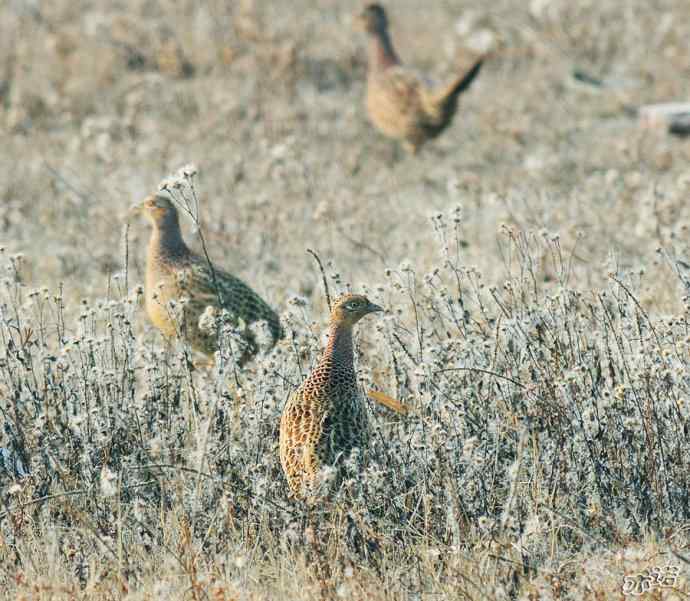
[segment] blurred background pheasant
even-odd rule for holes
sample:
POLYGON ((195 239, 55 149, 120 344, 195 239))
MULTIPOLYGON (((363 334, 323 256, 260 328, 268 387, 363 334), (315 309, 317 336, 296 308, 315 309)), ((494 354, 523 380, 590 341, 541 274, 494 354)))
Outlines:
POLYGON ((444 86, 434 86, 417 72, 402 65, 392 43, 388 28, 388 20, 384 8, 378 4, 369 4, 358 17, 360 25, 368 35, 368 68, 366 102, 369 119, 385 136, 402 141, 404 147, 413 154, 428 140, 437 137, 452 121, 456 113, 459 95, 469 87, 479 73, 483 59, 479 59, 470 70, 444 86))
POLYGON ((335 302, 331 313, 327 345, 316 367, 297 390, 289 398, 283 411, 280 426, 280 460, 290 488, 297 497, 307 498, 318 491, 318 480, 322 469, 331 466, 339 467, 355 447, 364 452, 368 440, 367 411, 365 403, 359 391, 354 365, 352 332, 355 324, 366 315, 384 310, 361 295, 346 294, 335 302))
POLYGON ((254 334, 248 326, 261 320, 267 323, 273 344, 284 335, 278 316, 265 301, 240 279, 212 265, 207 259, 196 254, 189 249, 182 236, 177 209, 169 197, 159 193, 148 197, 132 209, 132 214, 145 214, 152 226, 146 261, 145 294, 146 311, 152 323, 167 338, 178 336, 185 340, 196 350, 211 356, 218 348, 218 330, 216 320, 224 309, 228 311, 232 319, 241 331, 241 337, 246 344, 237 360, 241 365, 259 351, 254 334))

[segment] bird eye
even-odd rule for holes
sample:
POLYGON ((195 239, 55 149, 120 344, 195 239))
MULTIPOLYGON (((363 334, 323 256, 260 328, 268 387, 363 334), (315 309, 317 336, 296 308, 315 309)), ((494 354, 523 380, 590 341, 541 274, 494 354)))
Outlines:
POLYGON ((358 301, 350 301, 346 306, 347 309, 350 310, 356 310, 359 308, 360 304, 360 302, 358 301))

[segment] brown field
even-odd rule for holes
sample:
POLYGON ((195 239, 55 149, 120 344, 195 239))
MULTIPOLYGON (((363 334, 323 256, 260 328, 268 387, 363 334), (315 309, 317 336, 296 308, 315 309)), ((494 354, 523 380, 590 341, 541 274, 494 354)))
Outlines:
POLYGON ((464 96, 454 125, 414 157, 406 156, 369 126, 364 109, 365 39, 352 23, 360 3, 299 0, 293 2, 130 0, 108 2, 8 0, 0 5, 0 471, 0 591, 15 599, 548 599, 626 599, 624 578, 668 565, 677 579, 659 579, 644 599, 685 599, 690 593, 690 371, 690 139, 640 125, 636 108, 649 103, 690 100, 690 6, 686 0, 530 0, 389 2, 392 33, 402 59, 442 80, 469 66, 481 50, 490 50, 481 75, 464 96), (214 369, 194 369, 184 344, 168 345, 148 326, 135 288, 142 283, 147 226, 125 220, 128 209, 186 163, 198 165, 199 228, 185 221, 186 238, 197 248, 200 231, 215 262, 250 283, 282 315, 288 337, 239 373, 222 356, 214 369), (332 292, 363 291, 389 311, 360 328, 358 368, 362 387, 384 390, 411 406, 405 419, 370 404, 375 430, 366 471, 347 480, 339 495, 310 511, 289 497, 277 456, 276 428, 284 401, 318 357, 327 310, 320 273, 307 248, 320 254, 332 292), (595 84, 576 78, 578 72, 600 80, 595 84))

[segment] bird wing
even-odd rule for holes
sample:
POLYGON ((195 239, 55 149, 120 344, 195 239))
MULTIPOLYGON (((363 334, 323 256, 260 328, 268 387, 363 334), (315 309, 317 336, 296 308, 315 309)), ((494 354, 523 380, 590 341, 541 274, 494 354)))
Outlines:
POLYGON ((319 402, 318 395, 302 387, 291 395, 281 417, 280 449, 281 453, 281 460, 289 478, 293 478, 300 481, 304 479, 311 480, 320 470, 322 462, 322 454, 320 446, 323 432, 324 415, 319 411, 319 402))
POLYGON ((424 85, 418 73, 411 69, 400 66, 396 66, 388 69, 376 76, 371 87, 372 104, 375 105, 376 112, 383 114, 394 115, 401 119, 405 119, 416 114, 421 106, 421 89, 424 85))
POLYGON ((275 341, 283 335, 277 315, 251 288, 240 279, 225 271, 209 264, 205 259, 199 258, 192 262, 187 270, 187 276, 190 280, 190 297, 193 301, 225 309, 236 319, 248 324, 262 320, 267 322, 275 341))
POLYGON ((218 306, 218 296, 214 290, 209 270, 200 264, 192 263, 183 269, 177 270, 174 275, 176 284, 180 292, 180 296, 185 296, 194 301, 205 305, 218 306))

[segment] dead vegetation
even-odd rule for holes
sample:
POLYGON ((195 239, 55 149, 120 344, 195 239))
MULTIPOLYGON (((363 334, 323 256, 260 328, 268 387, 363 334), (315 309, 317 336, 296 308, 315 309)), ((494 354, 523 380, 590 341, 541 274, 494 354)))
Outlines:
POLYGON ((686 139, 639 127, 636 106, 688 99, 690 13, 682 0, 573 2, 561 0, 444 3, 417 17, 417 4, 406 0, 390 7, 391 19, 411 61, 444 77, 479 45, 492 54, 462 105, 464 118, 414 157, 391 158, 390 145, 368 126, 364 109, 364 40, 351 25, 360 4, 301 0, 292 3, 139 1, 103 4, 61 1, 46 3, 10 1, 0 8, 0 263, 0 567, 0 586, 8 596, 25 599, 313 599, 327 597, 362 599, 580 599, 621 597, 626 580, 656 566, 680 568, 676 581, 653 580, 662 598, 687 595, 688 527, 689 302, 690 148, 686 139), (161 177, 192 160, 200 166, 201 227, 213 261, 241 277, 283 315, 287 338, 237 375, 229 361, 198 370, 183 346, 168 347, 144 322, 140 290, 146 230, 123 229, 127 207, 154 191, 161 177), (312 513, 289 498, 278 460, 277 431, 282 404, 318 357, 326 300, 309 248, 319 252, 332 290, 362 292, 391 312, 356 338, 365 358, 357 368, 363 388, 386 391, 412 408, 405 418, 370 404, 375 429, 366 476, 346 481, 339 496, 312 513))

